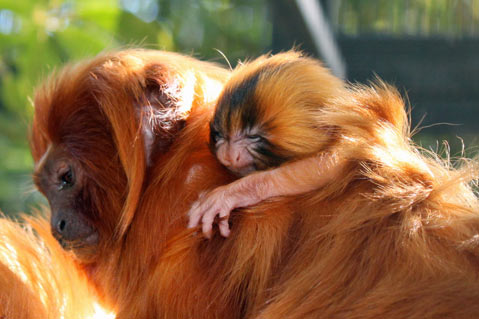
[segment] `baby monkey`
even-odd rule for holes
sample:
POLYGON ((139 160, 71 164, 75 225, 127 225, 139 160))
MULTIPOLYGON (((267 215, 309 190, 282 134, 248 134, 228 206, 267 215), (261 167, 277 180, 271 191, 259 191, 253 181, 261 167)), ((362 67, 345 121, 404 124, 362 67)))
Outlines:
POLYGON ((192 206, 189 212, 189 228, 197 227, 201 222, 204 235, 210 239, 215 218, 219 215, 219 229, 222 236, 227 237, 230 233, 228 218, 233 209, 253 205, 273 197, 297 195, 318 189, 334 179, 341 169, 343 162, 337 154, 323 151, 335 142, 334 130, 320 125, 318 118, 322 108, 332 98, 340 96, 345 92, 344 82, 334 76, 315 59, 302 56, 299 52, 291 51, 271 56, 264 56, 236 68, 226 85, 218 100, 213 118, 210 123, 210 148, 223 165, 240 178, 229 184, 218 187, 202 195, 192 206))

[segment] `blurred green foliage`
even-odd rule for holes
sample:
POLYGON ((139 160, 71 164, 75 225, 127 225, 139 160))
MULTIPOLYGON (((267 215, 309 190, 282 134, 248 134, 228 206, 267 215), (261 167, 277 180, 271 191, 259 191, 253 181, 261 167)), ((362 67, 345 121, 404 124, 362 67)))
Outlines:
POLYGON ((28 148, 27 133, 32 114, 32 100, 35 85, 53 70, 66 62, 93 55, 108 49, 137 45, 145 47, 183 52, 207 59, 223 62, 223 58, 215 49, 221 50, 231 60, 257 55, 266 49, 271 40, 271 26, 268 20, 265 1, 245 0, 208 0, 200 1, 174 0, 79 0, 75 1, 45 0, 0 0, 0 210, 10 215, 31 210, 30 206, 40 200, 41 196, 34 192, 30 176, 33 165, 28 148))
POLYGON ((333 0, 328 2, 332 23, 336 30, 349 35, 366 34, 384 34, 396 36, 437 36, 453 38, 462 37, 471 37, 479 35, 479 1, 475 0, 379 0, 372 1, 355 0, 333 0))

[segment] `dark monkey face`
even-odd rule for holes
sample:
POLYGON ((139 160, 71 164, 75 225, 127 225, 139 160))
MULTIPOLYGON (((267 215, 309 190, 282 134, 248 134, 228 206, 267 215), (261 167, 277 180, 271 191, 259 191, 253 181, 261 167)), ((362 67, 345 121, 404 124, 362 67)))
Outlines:
POLYGON ((67 152, 60 147, 51 145, 41 160, 37 163, 34 175, 34 181, 40 191, 45 195, 49 202, 51 209, 51 230, 53 235, 65 249, 74 249, 77 251, 93 248, 98 243, 99 239, 98 231, 93 225, 91 218, 94 214, 89 210, 90 206, 86 194, 84 194, 84 190, 86 182, 86 177, 78 162, 73 159, 67 152))

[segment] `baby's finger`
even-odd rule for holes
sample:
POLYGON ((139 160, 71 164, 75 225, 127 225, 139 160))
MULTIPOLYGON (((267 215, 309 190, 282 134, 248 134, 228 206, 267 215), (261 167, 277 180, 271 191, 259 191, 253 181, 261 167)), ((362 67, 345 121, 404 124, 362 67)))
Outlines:
POLYGON ((202 222, 202 230, 204 235, 209 239, 212 237, 212 227, 215 216, 217 215, 215 211, 207 211, 203 216, 201 220, 202 222))
POLYGON ((200 206, 200 201, 196 200, 198 201, 196 201, 191 205, 190 209, 187 214, 187 216, 191 216, 191 214, 195 212, 196 209, 197 211, 199 204, 200 206))
POLYGON ((196 209, 196 210, 191 209, 188 213, 189 218, 188 227, 188 228, 192 228, 197 227, 202 216, 201 211, 196 209))
POLYGON ((206 212, 211 209, 212 204, 207 201, 202 200, 198 200, 193 204, 188 213, 189 218, 188 228, 193 228, 197 226, 205 213, 206 212))
POLYGON ((228 237, 230 233, 229 225, 228 221, 230 213, 230 210, 228 209, 224 209, 224 208, 220 211, 219 216, 219 223, 218 223, 221 235, 224 237, 228 237))
POLYGON ((224 237, 228 237, 230 235, 230 231, 229 227, 228 218, 226 217, 222 219, 221 218, 218 225, 219 225, 220 234, 224 237))

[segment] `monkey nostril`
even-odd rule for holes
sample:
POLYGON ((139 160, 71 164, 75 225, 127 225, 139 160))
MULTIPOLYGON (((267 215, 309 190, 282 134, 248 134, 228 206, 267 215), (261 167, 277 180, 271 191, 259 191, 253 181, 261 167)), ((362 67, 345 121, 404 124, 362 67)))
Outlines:
POLYGON ((240 161, 240 153, 242 152, 238 152, 234 150, 229 154, 229 160, 233 165, 237 166, 240 161))
POLYGON ((62 219, 62 220, 59 221, 57 225, 57 229, 61 234, 65 229, 66 225, 66 221, 62 219))

